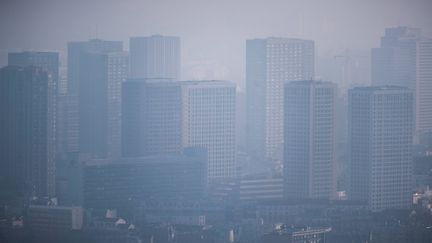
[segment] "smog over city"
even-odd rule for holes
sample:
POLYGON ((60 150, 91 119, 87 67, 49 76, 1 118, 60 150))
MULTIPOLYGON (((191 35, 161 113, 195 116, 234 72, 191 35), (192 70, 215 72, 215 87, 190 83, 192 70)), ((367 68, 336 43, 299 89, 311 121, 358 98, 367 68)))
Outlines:
POLYGON ((0 0, 0 243, 31 242, 136 243, 319 243, 432 242, 432 0, 266 0, 0 0))

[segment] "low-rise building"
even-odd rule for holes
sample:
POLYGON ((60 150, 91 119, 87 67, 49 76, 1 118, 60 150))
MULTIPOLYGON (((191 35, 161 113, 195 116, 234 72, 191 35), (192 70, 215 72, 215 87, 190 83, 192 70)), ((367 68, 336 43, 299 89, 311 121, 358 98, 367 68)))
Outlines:
POLYGON ((74 230, 78 230, 82 229, 83 225, 83 209, 80 207, 74 207, 52 206, 39 206, 33 205, 28 208, 27 214, 27 218, 26 222, 29 228, 34 232, 53 232, 57 233, 68 232, 74 230))

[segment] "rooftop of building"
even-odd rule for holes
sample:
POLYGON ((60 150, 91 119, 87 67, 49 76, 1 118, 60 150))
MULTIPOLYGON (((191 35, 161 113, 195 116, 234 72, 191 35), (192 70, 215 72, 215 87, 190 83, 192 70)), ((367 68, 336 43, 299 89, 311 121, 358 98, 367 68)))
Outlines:
POLYGON ((386 85, 382 86, 372 86, 356 87, 349 90, 352 91, 369 91, 367 92, 374 91, 408 91, 410 90, 406 87, 390 85, 386 85))
POLYGON ((210 200, 204 200, 206 199, 200 200, 158 200, 150 199, 140 203, 141 208, 146 209, 200 209, 204 208, 209 209, 222 209, 226 206, 224 201, 210 200))
POLYGON ((87 167, 91 166, 94 167, 110 165, 117 166, 129 165, 138 164, 163 164, 184 163, 191 162, 195 163, 197 160, 201 161, 206 155, 205 150, 200 150, 195 152, 191 150, 183 153, 177 153, 158 155, 151 155, 140 157, 126 157, 114 159, 89 159, 84 162, 87 167))
POLYGON ((122 43, 122 41, 114 40, 105 40, 97 38, 90 38, 92 39, 81 41, 71 41, 67 43, 73 43, 71 44, 76 43, 113 43, 117 44, 122 43))
POLYGON ((329 85, 334 86, 335 84, 329 81, 317 80, 309 79, 311 80, 303 80, 289 81, 289 80, 284 82, 285 85, 294 85, 298 86, 315 85, 329 85))
POLYGON ((410 37, 415 37, 417 38, 421 36, 421 30, 420 28, 416 28, 405 26, 398 26, 396 27, 390 27, 385 29, 385 36, 398 37, 403 37, 401 36, 410 37))
POLYGON ((283 206, 304 205, 315 205, 320 206, 318 205, 327 206, 366 206, 365 202, 349 200, 339 200, 317 199, 296 199, 292 198, 294 199, 281 199, 263 200, 259 202, 260 207, 261 206, 283 206))
POLYGON ((44 68, 37 66, 32 65, 28 66, 9 65, 8 65, 7 66, 1 67, 0 66, 0 70, 6 71, 23 72, 30 72, 28 71, 35 72, 46 72, 44 68))
POLYGON ((127 79, 127 82, 132 82, 141 83, 141 82, 149 84, 159 84, 178 85, 182 85, 203 86, 235 86, 237 85, 233 82, 225 80, 175 80, 171 78, 164 78, 160 77, 162 78, 135 78, 127 79))
POLYGON ((163 38, 167 38, 180 39, 180 37, 176 36, 171 36, 159 34, 152 34, 154 35, 146 36, 134 36, 130 37, 131 41, 133 39, 152 39, 163 38))
POLYGON ((161 78, 129 78, 125 81, 128 82, 133 82, 142 83, 140 82, 159 84, 175 84, 179 82, 171 78, 165 78, 159 77, 161 78))
POLYGON ((81 209, 81 207, 77 206, 57 206, 39 205, 31 205, 30 204, 29 209, 35 209, 52 210, 68 210, 77 209, 81 209))
POLYGON ((303 39, 297 38, 293 38, 281 37, 269 36, 271 37, 259 38, 249 39, 246 41, 269 41, 286 42, 298 43, 309 42, 315 42, 312 40, 303 39))
POLYGON ((222 86, 236 86, 236 84, 230 81, 224 80, 187 80, 183 81, 179 81, 179 83, 183 85, 202 86, 215 86, 213 85, 222 86))
POLYGON ((57 57, 59 56, 59 52, 58 51, 42 50, 21 50, 23 51, 19 51, 9 52, 8 55, 40 55, 53 56, 57 57))

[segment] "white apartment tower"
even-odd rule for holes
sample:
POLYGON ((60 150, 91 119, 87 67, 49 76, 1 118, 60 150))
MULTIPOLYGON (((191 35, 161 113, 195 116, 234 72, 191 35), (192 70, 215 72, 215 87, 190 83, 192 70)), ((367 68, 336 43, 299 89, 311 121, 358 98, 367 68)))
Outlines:
POLYGON ((170 36, 154 35, 147 37, 134 37, 130 38, 130 70, 131 78, 146 78, 157 79, 162 78, 176 80, 180 80, 180 67, 181 69, 180 60, 180 38, 170 36))
POLYGON ((236 174, 235 151, 236 146, 235 135, 235 118, 236 88, 235 84, 227 81, 172 81, 164 79, 130 79, 123 84, 123 156, 139 156, 157 154, 179 153, 183 148, 192 147, 201 147, 206 149, 208 153, 208 181, 211 182, 216 180, 233 178, 236 174))
POLYGON ((236 176, 235 149, 236 149, 235 132, 235 116, 236 88, 235 84, 227 81, 189 81, 179 82, 182 84, 183 108, 183 147, 197 146, 208 149, 208 178, 210 182, 221 179, 232 178, 236 176))
POLYGON ((314 42, 309 40, 281 38, 270 37, 265 39, 257 39, 247 40, 246 45, 246 82, 247 104, 247 146, 250 154, 256 159, 260 161, 266 160, 275 161, 281 161, 283 148, 283 83, 286 81, 309 80, 314 77, 314 42))
POLYGON ((419 134, 432 133, 432 39, 423 39, 418 41, 416 47, 417 52, 416 61, 417 65, 416 70, 416 88, 415 92, 416 102, 416 132, 419 134))

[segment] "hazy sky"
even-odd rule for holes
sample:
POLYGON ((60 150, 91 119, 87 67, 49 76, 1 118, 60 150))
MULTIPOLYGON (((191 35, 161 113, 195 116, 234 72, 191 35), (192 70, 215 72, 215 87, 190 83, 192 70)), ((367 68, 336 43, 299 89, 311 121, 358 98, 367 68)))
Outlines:
POLYGON ((336 55, 345 49, 360 50, 367 50, 377 45, 385 27, 404 25, 422 28, 425 36, 432 36, 432 0, 259 0, 117 0, 73 0, 69 1, 59 0, 0 0, 0 63, 5 64, 7 51, 24 49, 65 51, 67 41, 76 40, 84 40, 95 37, 112 40, 122 40, 128 49, 128 36, 144 36, 153 34, 174 35, 182 37, 183 78, 215 78, 239 81, 244 79, 245 39, 273 36, 302 38, 315 40, 318 57, 336 55))

